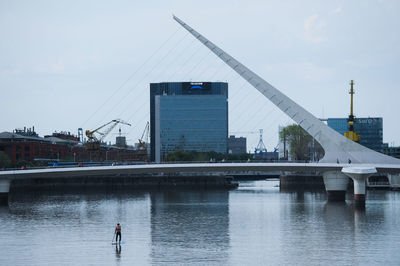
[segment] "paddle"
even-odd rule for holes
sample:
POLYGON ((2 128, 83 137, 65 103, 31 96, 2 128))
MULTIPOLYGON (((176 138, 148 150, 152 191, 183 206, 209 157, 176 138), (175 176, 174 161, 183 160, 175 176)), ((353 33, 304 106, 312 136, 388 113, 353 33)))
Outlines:
POLYGON ((115 231, 111 242, 113 243, 114 238, 116 234, 116 233, 115 231))

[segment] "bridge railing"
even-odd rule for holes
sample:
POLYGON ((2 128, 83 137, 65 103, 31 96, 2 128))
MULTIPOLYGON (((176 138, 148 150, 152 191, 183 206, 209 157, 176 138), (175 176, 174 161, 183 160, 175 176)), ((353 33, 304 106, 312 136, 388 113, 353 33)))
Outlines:
POLYGON ((390 186, 390 182, 388 181, 379 181, 377 182, 369 182, 368 181, 367 186, 390 186))
POLYGON ((17 170, 32 169, 30 170, 39 169, 60 168, 83 167, 105 166, 124 165, 132 165, 155 164, 184 164, 219 163, 307 163, 307 161, 303 161, 297 160, 298 161, 278 160, 222 160, 216 161, 173 161, 157 163, 153 162, 139 161, 135 161, 113 162, 109 161, 99 162, 81 162, 71 163, 69 162, 65 164, 61 162, 57 164, 50 165, 44 166, 30 166, 7 168, 0 168, 0 171, 17 170))

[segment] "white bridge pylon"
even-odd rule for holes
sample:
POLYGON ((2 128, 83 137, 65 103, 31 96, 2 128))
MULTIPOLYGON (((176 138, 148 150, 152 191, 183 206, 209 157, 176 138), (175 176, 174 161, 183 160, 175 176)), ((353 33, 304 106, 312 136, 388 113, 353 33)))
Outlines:
MULTIPOLYGON (((222 60, 243 78, 259 91, 275 105, 299 125, 315 139, 323 148, 325 152, 324 157, 319 161, 325 163, 347 163, 369 165, 369 172, 376 172, 375 168, 377 164, 400 165, 400 160, 374 151, 348 139, 329 127, 313 115, 245 66, 200 34, 174 15, 173 17, 176 21, 222 60)), ((344 201, 348 183, 348 177, 352 178, 357 188, 355 192, 355 200, 357 204, 361 206, 365 204, 365 182, 369 175, 355 175, 348 169, 345 171, 329 171, 323 172, 323 178, 328 195, 328 199, 344 201)))
POLYGON ((281 110, 299 125, 317 141, 321 144, 325 152, 325 156, 319 162, 334 163, 338 161, 341 163, 346 163, 350 161, 353 163, 372 164, 400 164, 400 160, 374 151, 363 146, 346 138, 328 126, 302 107, 238 61, 196 31, 174 15, 173 17, 176 21, 222 60, 248 82, 259 91, 281 110))

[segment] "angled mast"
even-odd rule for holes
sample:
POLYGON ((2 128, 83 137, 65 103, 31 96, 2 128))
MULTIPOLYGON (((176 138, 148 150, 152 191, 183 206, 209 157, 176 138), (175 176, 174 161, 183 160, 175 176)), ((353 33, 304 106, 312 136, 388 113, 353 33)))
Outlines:
POLYGON ((344 137, 321 121, 302 107, 238 61, 199 33, 177 17, 173 16, 176 21, 215 54, 236 72, 266 97, 274 104, 318 141, 324 149, 325 155, 321 161, 326 162, 339 162, 344 163, 350 161, 354 163, 394 163, 399 164, 400 160, 394 158, 374 151, 367 148, 344 137))

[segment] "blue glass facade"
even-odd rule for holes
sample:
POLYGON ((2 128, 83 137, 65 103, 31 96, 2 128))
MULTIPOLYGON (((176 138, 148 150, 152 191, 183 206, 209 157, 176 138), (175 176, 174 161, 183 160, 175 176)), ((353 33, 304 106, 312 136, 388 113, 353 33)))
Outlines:
POLYGON ((176 150, 195 151, 205 152, 206 151, 214 151, 222 153, 227 153, 228 123, 228 84, 220 82, 169 82, 167 83, 154 83, 150 84, 150 109, 151 137, 151 160, 157 162, 162 161, 166 154, 176 150))
MULTIPOLYGON (((379 152, 383 152, 383 118, 355 118, 354 129, 361 137, 360 144, 365 146, 371 149, 379 152)), ((328 118, 327 122, 329 126, 338 132, 343 135, 344 133, 348 131, 348 125, 347 118, 328 118)))

